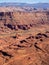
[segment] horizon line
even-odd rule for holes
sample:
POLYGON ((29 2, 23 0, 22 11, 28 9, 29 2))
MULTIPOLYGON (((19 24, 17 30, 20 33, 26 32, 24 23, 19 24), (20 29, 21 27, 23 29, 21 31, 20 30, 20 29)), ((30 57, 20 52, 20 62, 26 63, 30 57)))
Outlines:
POLYGON ((1 3, 20 3, 24 4, 22 3, 29 4, 36 4, 40 3, 38 4, 45 3, 49 4, 49 2, 36 2, 38 3, 34 2, 33 3, 25 2, 0 2, 1 3))

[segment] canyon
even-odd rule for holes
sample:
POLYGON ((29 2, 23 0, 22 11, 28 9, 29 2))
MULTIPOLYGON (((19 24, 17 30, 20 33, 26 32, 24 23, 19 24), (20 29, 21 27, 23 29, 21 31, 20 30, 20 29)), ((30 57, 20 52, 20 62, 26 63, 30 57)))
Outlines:
POLYGON ((0 65, 49 65, 49 10, 45 11, 43 10, 35 11, 37 10, 32 10, 32 12, 28 12, 21 9, 20 8, 18 12, 17 9, 18 8, 4 7, 0 7, 1 11, 0 9, 0 65))

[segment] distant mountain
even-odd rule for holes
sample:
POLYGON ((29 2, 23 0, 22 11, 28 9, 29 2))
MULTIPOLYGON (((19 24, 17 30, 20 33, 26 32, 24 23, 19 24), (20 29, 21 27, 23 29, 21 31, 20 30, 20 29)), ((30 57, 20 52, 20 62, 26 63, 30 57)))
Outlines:
POLYGON ((38 4, 33 4, 32 7, 37 8, 49 8, 49 3, 36 3, 38 4))
POLYGON ((49 8, 49 3, 37 3, 33 4, 21 3, 0 3, 0 5, 1 7, 6 6, 4 7, 8 6, 6 7, 10 6, 21 7, 28 7, 39 8, 49 8))

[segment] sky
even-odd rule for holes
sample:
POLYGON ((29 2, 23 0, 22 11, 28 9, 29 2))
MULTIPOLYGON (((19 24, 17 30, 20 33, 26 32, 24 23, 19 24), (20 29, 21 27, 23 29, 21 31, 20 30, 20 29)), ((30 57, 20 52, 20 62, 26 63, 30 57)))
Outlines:
POLYGON ((0 3, 5 2, 13 2, 24 3, 32 3, 30 4, 35 3, 49 3, 49 0, 0 0, 0 3))

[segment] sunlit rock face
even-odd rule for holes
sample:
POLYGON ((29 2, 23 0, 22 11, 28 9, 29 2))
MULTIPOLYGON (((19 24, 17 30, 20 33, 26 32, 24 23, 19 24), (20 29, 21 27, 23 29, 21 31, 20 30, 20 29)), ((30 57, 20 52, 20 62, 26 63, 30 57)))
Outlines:
POLYGON ((39 11, 35 12, 28 12, 16 11, 17 12, 13 11, 12 13, 12 8, 10 12, 10 10, 8 11, 7 12, 5 8, 5 11, 1 12, 0 13, 0 20, 1 24, 0 25, 4 25, 3 26, 8 28, 12 30, 22 29, 23 30, 27 30, 31 28, 31 27, 45 25, 45 24, 48 25, 49 23, 49 12, 48 11, 44 11, 40 12, 42 11, 37 12, 39 11))
POLYGON ((38 11, 27 12, 21 9, 21 11, 16 11, 16 7, 13 11, 12 7, 11 10, 8 6, 7 8, 1 8, 0 15, 0 65, 49 65, 49 11, 40 11, 42 10, 38 11))

